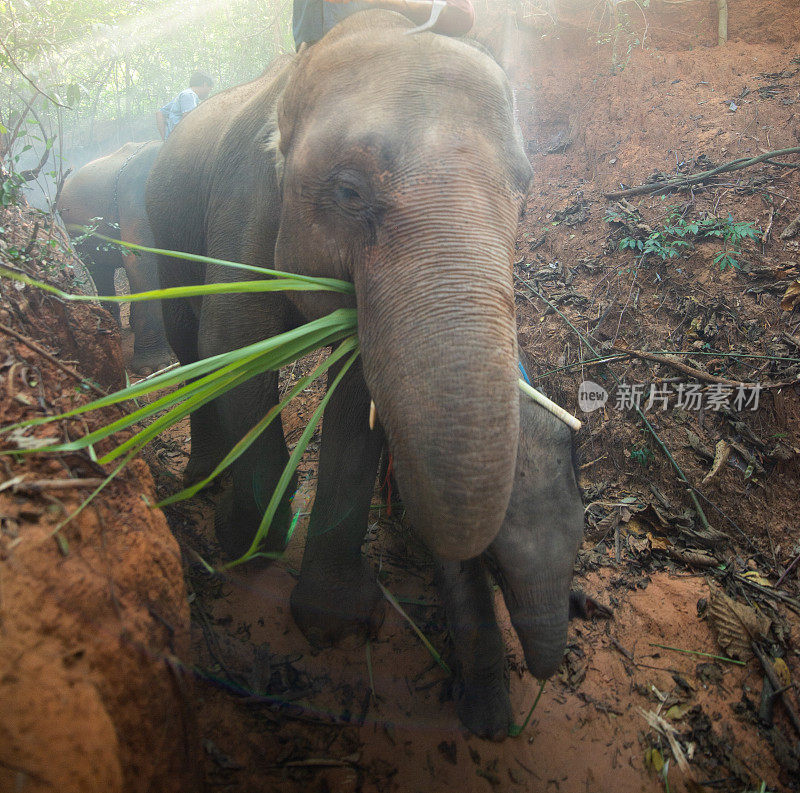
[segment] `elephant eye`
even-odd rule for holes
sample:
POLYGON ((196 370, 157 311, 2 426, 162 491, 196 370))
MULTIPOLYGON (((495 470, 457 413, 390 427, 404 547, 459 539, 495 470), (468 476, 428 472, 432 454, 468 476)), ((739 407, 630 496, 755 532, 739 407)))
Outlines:
POLYGON ((353 169, 345 167, 336 170, 331 174, 330 185, 330 195, 332 199, 339 208, 350 213, 359 214, 368 208, 370 192, 367 182, 361 174, 353 169))
POLYGON ((335 189, 335 197, 338 203, 348 208, 359 208, 363 203, 362 198, 359 192, 352 186, 340 184, 335 189))

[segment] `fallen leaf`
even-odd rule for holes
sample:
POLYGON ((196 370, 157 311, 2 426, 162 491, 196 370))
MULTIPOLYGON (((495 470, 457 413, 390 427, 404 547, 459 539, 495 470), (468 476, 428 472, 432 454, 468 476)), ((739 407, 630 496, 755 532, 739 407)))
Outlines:
POLYGON ((687 436, 690 447, 700 456, 709 460, 714 460, 714 455, 710 450, 710 449, 703 444, 698 435, 687 428, 687 436))
POLYGON ((633 517, 628 520, 627 527, 628 531, 634 535, 641 537, 646 531, 644 526, 638 521, 636 517, 633 517))
POLYGON ((680 720, 692 709, 693 705, 692 703, 680 703, 670 707, 665 714, 666 718, 673 720, 680 720))
POLYGON ((764 638, 771 625, 770 619, 746 605, 735 601, 720 589, 713 587, 709 600, 708 617, 716 632, 717 644, 732 657, 747 661, 752 655, 751 642, 764 638))
POLYGON ((799 279, 792 282, 788 287, 781 301, 781 309, 785 311, 792 311, 796 305, 800 302, 800 279, 799 279))
POLYGON ((648 532, 646 536, 650 543, 653 549, 662 550, 666 550, 671 547, 671 543, 666 539, 662 537, 655 537, 652 533, 648 532))
POLYGON ((783 658, 778 658, 773 660, 773 667, 780 682, 783 687, 791 686, 791 675, 787 665, 783 658))
POLYGON ((705 485, 715 476, 726 462, 731 452, 731 446, 725 440, 720 440, 716 445, 715 454, 712 466, 708 473, 702 480, 702 484, 705 485))
POLYGON ((633 536, 629 536, 627 542, 629 549, 634 556, 645 558, 649 557, 651 552, 651 545, 647 537, 643 538, 637 538, 633 536))
POLYGON ((678 732, 664 718, 652 711, 646 711, 640 708, 638 709, 648 723, 650 727, 656 731, 668 740, 673 756, 680 769, 683 774, 690 774, 690 768, 685 753, 678 740, 678 732))
POLYGON ((756 571, 746 571, 743 575, 743 577, 754 583, 764 587, 772 587, 772 585, 769 581, 756 571))
POLYGON ((657 775, 661 775, 664 765, 664 761, 660 752, 657 748, 651 747, 645 751, 645 765, 653 770, 657 775))

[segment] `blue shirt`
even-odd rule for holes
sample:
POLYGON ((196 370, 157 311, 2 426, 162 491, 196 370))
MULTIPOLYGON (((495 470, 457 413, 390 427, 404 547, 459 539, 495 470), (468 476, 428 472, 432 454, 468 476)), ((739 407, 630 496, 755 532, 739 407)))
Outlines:
POLYGON ((190 88, 183 91, 179 94, 170 102, 160 109, 165 118, 165 137, 166 139, 184 115, 197 107, 200 102, 198 95, 190 88))

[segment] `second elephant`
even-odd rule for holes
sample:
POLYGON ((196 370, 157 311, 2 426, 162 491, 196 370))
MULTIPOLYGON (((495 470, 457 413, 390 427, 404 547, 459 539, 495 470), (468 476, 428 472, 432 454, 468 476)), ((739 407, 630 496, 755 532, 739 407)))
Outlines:
MULTIPOLYGON (((71 236, 79 236, 83 227, 96 226, 99 233, 112 238, 152 247, 152 236, 145 212, 144 197, 146 181, 161 146, 160 140, 143 143, 128 143, 115 152, 87 163, 67 179, 60 195, 57 208, 71 236)), ((100 295, 114 295, 114 271, 124 267, 132 293, 158 289, 157 265, 151 253, 123 252, 97 238, 89 237, 76 243, 76 250, 88 268, 100 295)), ((147 374, 169 363, 171 359, 171 352, 165 336, 160 301, 131 302, 130 324, 134 335, 134 351, 130 366, 133 371, 147 374)), ((108 303, 104 306, 120 321, 119 307, 117 303, 108 303)))

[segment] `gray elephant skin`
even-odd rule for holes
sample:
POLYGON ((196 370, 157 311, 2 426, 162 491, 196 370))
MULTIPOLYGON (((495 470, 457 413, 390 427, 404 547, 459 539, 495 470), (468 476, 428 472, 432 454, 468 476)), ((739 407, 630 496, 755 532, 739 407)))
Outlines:
MULTIPOLYGON (((127 143, 115 152, 87 163, 67 179, 60 195, 57 208, 72 237, 82 236, 78 227, 96 226, 99 233, 112 238, 152 247, 152 237, 146 215, 144 197, 146 181, 161 146, 160 140, 141 143, 127 143)), ((99 239, 90 237, 76 243, 76 251, 89 270, 100 295, 114 295, 114 271, 124 267, 132 293, 158 289, 157 264, 152 254, 123 253, 99 239)), ((130 367, 134 371, 147 374, 171 362, 171 353, 164 331, 160 301, 131 303, 130 325, 134 335, 134 352, 130 367)), ((104 306, 120 321, 119 304, 106 302, 104 306)))
MULTIPOLYGON (((209 296, 164 302, 168 340, 183 364, 271 336, 341 307, 357 307, 361 357, 341 381, 325 411, 317 488, 299 580, 290 600, 295 621, 313 645, 337 640, 345 634, 376 629, 381 593, 361 551, 382 446, 388 445, 405 511, 436 560, 459 672, 458 710, 463 722, 478 735, 499 739, 507 734, 513 718, 504 673, 504 646, 495 618, 488 572, 497 579, 531 671, 537 678, 552 675, 564 655, 572 568, 582 532, 582 508, 572 463, 570 429, 519 394, 512 268, 516 224, 532 178, 506 78, 494 61, 469 43, 431 34, 404 35, 410 24, 398 14, 373 10, 349 17, 318 43, 276 63, 258 79, 214 96, 183 120, 164 145, 147 184, 147 207, 157 246, 298 273, 353 281, 356 298, 321 291, 209 296), (379 422, 369 430, 370 398, 376 403, 379 422)), ((288 456, 279 423, 233 465, 233 485, 217 506, 216 532, 224 551, 233 557, 247 549, 288 456)), ((269 373, 246 383, 192 415, 189 481, 202 477, 277 400, 277 376, 269 373)), ((158 264, 163 287, 242 279, 242 271, 163 258, 158 264)), ((273 522, 266 548, 281 548, 290 515, 288 499, 273 522)))

